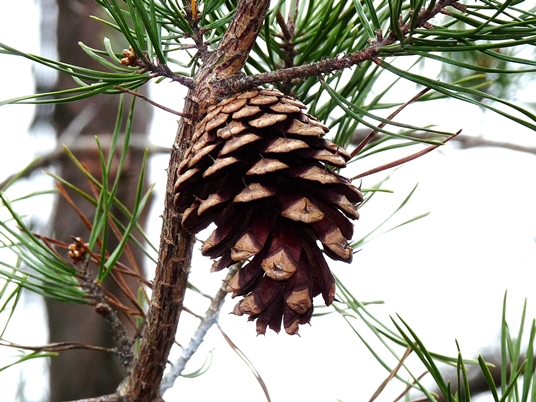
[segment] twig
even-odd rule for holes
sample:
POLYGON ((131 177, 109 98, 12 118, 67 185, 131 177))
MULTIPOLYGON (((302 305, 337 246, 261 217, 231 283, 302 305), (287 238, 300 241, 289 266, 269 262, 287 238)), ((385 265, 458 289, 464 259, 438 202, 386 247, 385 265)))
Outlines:
POLYGON ((461 148, 486 147, 496 147, 525 153, 536 154, 536 146, 526 146, 512 143, 508 142, 498 141, 489 140, 481 137, 465 135, 463 136, 458 136, 456 139, 456 143, 460 145, 461 148))
POLYGON ((184 113, 179 112, 153 101, 144 95, 138 92, 122 87, 118 86, 114 86, 114 89, 120 90, 121 91, 132 95, 138 97, 143 100, 154 106, 159 108, 167 112, 177 115, 181 117, 191 118, 194 116, 184 114, 184 113))
POLYGON ((208 30, 205 28, 200 28, 199 25, 200 18, 197 14, 197 0, 191 0, 191 6, 185 5, 185 18, 191 28, 193 33, 188 36, 193 40, 195 44, 193 47, 197 48, 198 52, 196 56, 203 62, 207 60, 210 56, 211 52, 208 47, 209 43, 204 41, 204 33, 208 30))
POLYGON ((149 71, 153 73, 151 77, 152 78, 159 76, 163 76, 181 84, 188 88, 192 89, 195 85, 193 79, 172 72, 166 64, 162 64, 156 65, 148 61, 145 61, 147 66, 146 71, 149 71))
MULTIPOLYGON (((294 67, 294 59, 296 55, 296 51, 294 47, 293 39, 294 35, 294 21, 289 19, 286 23, 282 14, 278 11, 276 15, 276 19, 281 28, 282 34, 283 43, 281 46, 284 51, 284 68, 290 68, 294 67)), ((291 81, 287 80, 282 83, 282 89, 285 94, 289 94, 291 87, 291 81)))
POLYGON ((148 71, 151 72, 150 78, 161 76, 166 77, 172 80, 180 83, 188 88, 192 89, 194 87, 194 83, 193 79, 173 73, 166 64, 160 64, 162 63, 155 64, 151 61, 146 53, 141 56, 135 53, 132 47, 128 49, 124 49, 122 53, 125 57, 121 59, 121 63, 126 66, 139 67, 138 73, 144 73, 148 71))
POLYGON ((163 378, 160 389, 161 394, 172 387, 177 378, 181 375, 187 363, 196 352, 203 341, 206 334, 211 327, 218 322, 220 310, 223 305, 225 298, 228 293, 226 290, 227 283, 239 269, 239 263, 230 267, 226 277, 216 295, 213 297, 210 305, 204 316, 203 316, 199 325, 187 346, 182 349, 181 355, 177 361, 171 365, 170 370, 163 378))
MULTIPOLYGON (((272 72, 268 72, 246 77, 238 77, 234 79, 230 79, 220 84, 220 97, 224 97, 230 94, 245 91, 258 86, 271 83, 305 78, 311 76, 318 76, 322 74, 327 74, 346 69, 377 57, 381 54, 381 48, 391 45, 400 40, 396 33, 392 31, 386 36, 378 35, 378 40, 372 42, 371 46, 365 49, 336 58, 322 60, 318 62, 295 67, 282 69, 272 72)), ((426 22, 435 16, 448 6, 457 6, 457 0, 439 0, 430 11, 427 9, 421 12, 417 18, 413 28, 428 26, 426 22)), ((411 22, 408 22, 399 29, 405 38, 411 32, 411 22)))
MULTIPOLYGON (((118 341, 119 347, 112 349, 118 356, 122 364, 129 373, 135 356, 132 350, 133 341, 128 338, 123 322, 118 318, 117 313, 110 305, 115 299, 104 289, 102 288, 99 282, 92 278, 88 268, 91 259, 86 244, 83 243, 81 238, 74 238, 74 243, 68 246, 69 252, 69 256, 72 260, 72 264, 77 269, 76 279, 78 280, 80 288, 86 292, 88 301, 93 305, 95 312, 103 317, 110 325, 113 338, 118 341)), ((58 245, 62 242, 42 236, 36 236, 53 252, 60 258, 62 258, 52 244, 58 245)), ((140 311, 142 307, 138 307, 140 311)), ((119 303, 120 307, 123 306, 119 303)))
POLYGON ((82 289, 87 290, 88 298, 94 302, 94 306, 95 312, 104 318, 110 326, 113 338, 118 342, 118 347, 115 349, 121 363, 128 373, 131 371, 134 358, 134 353, 132 349, 133 341, 128 338, 123 322, 118 318, 117 313, 109 304, 103 288, 100 286, 99 282, 92 278, 87 268, 89 261, 89 257, 85 263, 78 267, 78 278, 81 283, 80 286, 82 289))
POLYGON ((116 311, 110 307, 111 306, 107 303, 103 301, 95 305, 95 311, 105 319, 109 323, 112 332, 113 338, 117 340, 119 344, 118 347, 114 348, 117 352, 119 359, 121 363, 128 373, 131 371, 134 358, 134 354, 132 349, 133 341, 129 339, 126 333, 125 328, 122 322, 118 317, 116 311))

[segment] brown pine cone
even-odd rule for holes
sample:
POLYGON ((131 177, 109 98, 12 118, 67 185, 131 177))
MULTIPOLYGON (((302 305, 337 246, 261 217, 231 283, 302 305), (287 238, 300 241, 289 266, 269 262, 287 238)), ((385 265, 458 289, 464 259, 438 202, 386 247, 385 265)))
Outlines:
POLYGON ((353 251, 349 244, 353 234, 353 226, 349 219, 358 219, 357 205, 363 200, 361 192, 348 180, 335 172, 334 168, 345 167, 350 157, 346 150, 322 138, 329 129, 313 117, 304 113, 304 104, 275 90, 258 89, 232 96, 211 107, 198 125, 190 147, 178 169, 175 203, 183 212, 182 225, 189 232, 196 233, 214 223, 218 226, 203 244, 202 253, 216 260, 211 270, 218 271, 238 262, 246 262, 226 286, 233 296, 245 296, 233 309, 237 315, 249 314, 249 320, 256 320, 257 332, 263 335, 268 327, 279 333, 282 320, 286 333, 297 334, 299 325, 310 322, 313 311, 313 298, 321 293, 327 306, 334 301, 335 281, 321 251, 333 259, 348 262, 352 260, 353 251), (323 244, 322 251, 317 241, 323 244))

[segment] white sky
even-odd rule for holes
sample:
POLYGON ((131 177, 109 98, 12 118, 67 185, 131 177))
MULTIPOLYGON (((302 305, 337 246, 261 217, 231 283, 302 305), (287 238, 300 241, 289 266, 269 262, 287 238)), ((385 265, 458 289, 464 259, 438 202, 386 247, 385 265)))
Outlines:
MULTIPOLYGON (((387 228, 423 212, 432 211, 427 218, 397 230, 365 246, 356 256, 352 265, 338 264, 333 270, 361 301, 384 300, 387 304, 370 307, 372 311, 384 317, 398 313, 408 322, 429 348, 436 352, 455 355, 455 338, 460 342, 464 356, 468 357, 497 339, 504 291, 508 289, 510 320, 516 323, 524 298, 534 294, 534 274, 536 266, 536 184, 534 179, 536 156, 494 148, 458 150, 456 145, 447 145, 440 150, 411 163, 395 172, 385 187, 394 190, 394 194, 379 194, 376 201, 363 208, 355 229, 357 238, 365 234, 393 211, 417 182, 419 186, 409 205, 387 228)), ((235 302, 225 304, 221 317, 222 327, 259 370, 270 391, 273 401, 305 400, 310 401, 361 401, 369 398, 387 375, 365 349, 339 315, 313 318, 311 327, 300 327, 301 337, 270 334, 256 338, 254 324, 228 314, 235 302)), ((179 379, 175 389, 166 394, 167 400, 213 400, 216 394, 221 400, 262 401, 263 394, 251 373, 213 328, 187 372, 197 369, 212 349, 214 355, 212 368, 198 379, 179 379)), ((423 116, 440 123, 440 128, 454 130, 463 128, 464 132, 489 138, 535 144, 535 134, 511 124, 504 119, 457 102, 427 105, 421 110, 416 106, 401 115, 401 119, 423 116)), ((0 160, 0 179, 26 165, 44 145, 26 133, 33 106, 0 106, 1 133, 0 160)), ((27 51, 38 53, 37 29, 38 17, 32 0, 0 1, 0 41, 27 51), (25 24, 16 21, 22 9, 25 13, 25 24)), ((21 59, 0 55, 0 99, 32 93, 31 65, 21 59)), ((0 372, 3 400, 15 400, 15 381, 22 376, 27 382, 27 401, 41 401, 46 390, 41 365, 26 364, 0 372)), ((42 335, 43 311, 34 303, 28 303, 24 315, 14 322, 13 330, 6 339, 23 344, 41 344, 47 341, 42 335), (29 327, 27 314, 34 316, 29 327)), ((197 255, 191 278, 193 283, 207 293, 215 293, 223 276, 209 273, 210 261, 197 255)), ((175 117, 157 110, 151 139, 161 144, 171 144, 175 131, 175 117)), ((162 82, 153 97, 167 106, 180 110, 182 99, 170 94, 177 88, 162 90, 166 84, 162 82)), ((157 182, 157 195, 163 192, 167 157, 155 158, 151 178, 157 182)), ((183 313, 179 341, 186 343, 197 321, 183 313)), ((149 232, 157 244, 161 203, 157 201, 152 209, 154 220, 149 232)), ((201 315, 207 307, 189 294, 186 304, 201 315)), ((19 195, 43 183, 26 181, 13 190, 19 195)), ((392 385, 378 400, 392 400, 401 390, 392 385)), ((7 364, 14 351, 0 349, 0 366, 7 364)), ((363 181, 363 187, 369 187, 384 177, 383 173, 363 181)), ((535 315, 536 299, 529 300, 529 322, 535 315)))

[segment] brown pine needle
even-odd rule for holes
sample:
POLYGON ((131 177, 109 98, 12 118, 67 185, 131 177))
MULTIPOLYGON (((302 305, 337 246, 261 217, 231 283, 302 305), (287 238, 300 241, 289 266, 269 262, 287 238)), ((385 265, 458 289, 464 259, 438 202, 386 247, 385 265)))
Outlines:
POLYGON ((161 109, 167 112, 186 118, 193 118, 194 116, 176 111, 172 109, 165 106, 161 105, 154 101, 153 101, 144 95, 138 92, 122 87, 118 86, 114 86, 114 89, 116 89, 121 91, 132 95, 138 97, 152 105, 161 109))
POLYGON ((197 11, 196 0, 191 0, 192 17, 195 20, 197 17, 197 11))
MULTIPOLYGON (((402 105, 390 115, 387 119, 391 120, 395 117, 405 108, 410 104, 417 100, 429 91, 431 88, 427 87, 421 91, 408 101, 402 105)), ((377 128, 371 132, 351 153, 351 158, 355 157, 373 138, 378 132, 377 128)), ((378 127, 378 129, 384 128, 387 122, 382 122, 378 127)))
POLYGON ((382 383, 375 392, 369 401, 369 402, 373 402, 384 390, 388 384, 397 374, 400 369, 403 365, 405 361, 409 356, 413 350, 411 347, 408 347, 404 353, 404 354, 395 367, 389 374, 388 376, 382 383))
POLYGON ((117 353, 114 349, 102 347, 75 342, 66 342, 52 343, 47 345, 37 346, 30 346, 13 343, 3 339, 0 339, 0 346, 4 346, 9 347, 26 350, 30 350, 36 352, 44 352, 55 353, 69 350, 80 349, 90 350, 97 351, 102 351, 110 353, 117 353))
POLYGON ((268 389, 264 381, 256 369, 251 362, 246 356, 238 347, 228 336, 222 329, 218 324, 218 328, 226 341, 233 350, 246 364, 252 372, 256 378, 262 388, 268 402, 271 402, 271 399, 269 395, 268 389))
POLYGON ((432 151, 458 135, 462 131, 460 130, 450 137, 447 138, 439 144, 430 146, 421 151, 400 159, 394 161, 377 167, 362 173, 350 179, 351 181, 376 173, 404 164, 410 161, 418 158, 432 151))

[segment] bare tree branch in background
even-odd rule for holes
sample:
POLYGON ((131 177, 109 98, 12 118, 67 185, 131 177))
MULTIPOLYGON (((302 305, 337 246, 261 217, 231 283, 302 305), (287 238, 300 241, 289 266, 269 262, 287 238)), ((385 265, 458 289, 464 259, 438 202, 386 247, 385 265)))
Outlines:
MULTIPOLYGON (((450 143, 454 143, 458 144, 460 148, 464 149, 480 147, 494 147, 536 155, 536 146, 530 146, 512 143, 510 142, 489 140, 483 137, 464 134, 459 134, 450 140, 450 143)), ((351 145, 359 145, 369 134, 373 130, 367 129, 358 129, 354 131, 351 140, 351 145)), ((417 133, 419 138, 425 139, 429 139, 433 137, 433 135, 426 133, 417 133)), ((385 137, 385 134, 377 133, 374 139, 376 140, 385 137)))

